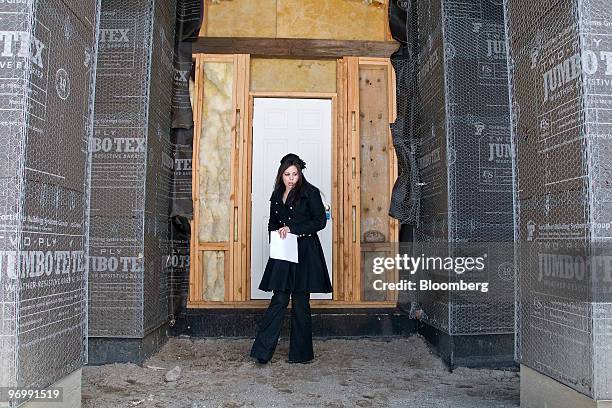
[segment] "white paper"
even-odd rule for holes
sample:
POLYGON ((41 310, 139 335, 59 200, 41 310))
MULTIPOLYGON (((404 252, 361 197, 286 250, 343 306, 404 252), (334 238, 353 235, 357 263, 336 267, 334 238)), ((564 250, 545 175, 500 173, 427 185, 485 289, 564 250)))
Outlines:
POLYGON ((286 260, 291 262, 298 263, 298 252, 297 235, 288 233, 285 239, 281 239, 280 234, 276 231, 271 231, 270 250, 270 257, 275 259, 286 260))

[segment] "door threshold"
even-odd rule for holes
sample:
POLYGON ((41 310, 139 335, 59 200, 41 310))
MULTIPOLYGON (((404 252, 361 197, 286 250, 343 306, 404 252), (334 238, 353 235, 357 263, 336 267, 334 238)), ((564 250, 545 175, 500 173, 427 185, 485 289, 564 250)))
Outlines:
MULTIPOLYGON (((319 299, 311 299, 310 302, 311 308, 385 308, 394 307, 398 304, 392 301, 390 302, 352 302, 338 301, 319 299)), ((270 299, 263 299, 240 302, 187 302, 187 308, 212 308, 210 309, 219 308, 267 308, 269 304, 270 299)))

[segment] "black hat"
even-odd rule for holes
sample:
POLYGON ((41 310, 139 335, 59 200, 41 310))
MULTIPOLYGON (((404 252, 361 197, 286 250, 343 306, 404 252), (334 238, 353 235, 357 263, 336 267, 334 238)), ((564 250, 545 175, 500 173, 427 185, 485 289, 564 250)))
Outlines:
POLYGON ((286 161, 290 160, 294 162, 299 165, 301 169, 305 169, 306 168, 306 164, 298 155, 291 153, 289 153, 282 158, 280 162, 282 166, 286 161))

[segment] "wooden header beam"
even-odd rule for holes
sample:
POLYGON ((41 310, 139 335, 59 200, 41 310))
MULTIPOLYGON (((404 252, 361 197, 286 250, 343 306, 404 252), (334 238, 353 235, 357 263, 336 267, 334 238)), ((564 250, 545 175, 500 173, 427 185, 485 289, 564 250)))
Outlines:
POLYGON ((399 47, 398 42, 374 41, 341 40, 300 39, 282 38, 209 37, 199 37, 193 44, 193 54, 249 54, 253 57, 315 58, 339 58, 347 56, 389 58, 399 47))

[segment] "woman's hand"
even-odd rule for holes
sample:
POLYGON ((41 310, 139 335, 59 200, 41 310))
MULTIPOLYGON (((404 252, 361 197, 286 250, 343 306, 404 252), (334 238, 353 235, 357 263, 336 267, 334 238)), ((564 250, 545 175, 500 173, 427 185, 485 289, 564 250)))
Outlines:
POLYGON ((281 239, 285 239, 288 233, 290 233, 290 229, 288 226, 284 226, 278 230, 279 236, 280 234, 281 239))

